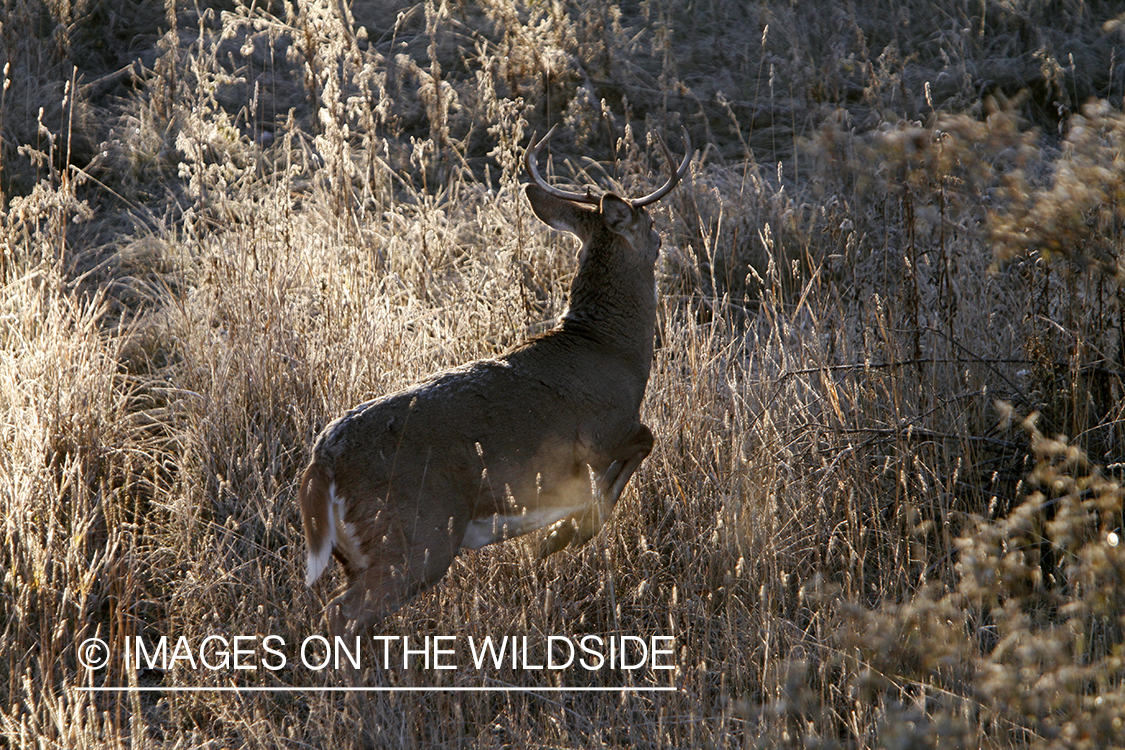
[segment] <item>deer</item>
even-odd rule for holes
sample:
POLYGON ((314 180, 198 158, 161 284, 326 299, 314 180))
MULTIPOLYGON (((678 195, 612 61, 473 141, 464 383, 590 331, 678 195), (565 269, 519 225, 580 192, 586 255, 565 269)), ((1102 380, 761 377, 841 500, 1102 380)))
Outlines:
POLYGON ((672 174, 658 190, 633 200, 610 192, 572 192, 553 187, 538 173, 537 158, 556 128, 536 142, 534 134, 523 158, 529 181, 522 190, 534 214, 549 227, 575 235, 581 243, 566 308, 555 326, 496 358, 482 359, 434 375, 412 387, 362 403, 327 425, 313 443, 311 460, 298 483, 298 500, 307 547, 306 585, 313 586, 335 556, 347 578, 325 607, 329 630, 334 635, 360 634, 439 581, 462 549, 475 549, 547 528, 539 549, 541 559, 568 547, 577 548, 597 534, 637 469, 654 448, 654 434, 639 418, 653 358, 657 305, 655 271, 662 240, 645 208, 667 196, 686 174, 693 153, 686 129, 682 132, 686 154, 678 167, 665 142, 659 142, 672 174))

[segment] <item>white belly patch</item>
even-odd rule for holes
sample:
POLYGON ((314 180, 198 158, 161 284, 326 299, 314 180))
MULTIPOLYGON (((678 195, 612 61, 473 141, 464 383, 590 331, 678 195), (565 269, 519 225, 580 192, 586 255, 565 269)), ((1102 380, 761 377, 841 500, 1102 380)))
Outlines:
POLYGON ((478 549, 484 546, 526 534, 548 526, 559 520, 584 509, 585 505, 544 508, 515 515, 497 514, 473 520, 468 523, 461 545, 463 548, 478 549))

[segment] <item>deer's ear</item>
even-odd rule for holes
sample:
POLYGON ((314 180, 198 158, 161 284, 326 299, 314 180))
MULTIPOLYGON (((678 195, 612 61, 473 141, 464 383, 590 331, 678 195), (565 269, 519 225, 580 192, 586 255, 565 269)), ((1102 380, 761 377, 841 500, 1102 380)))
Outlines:
POLYGON ((601 212, 607 226, 610 230, 632 242, 633 234, 636 224, 636 213, 631 204, 625 200, 611 193, 607 193, 601 200, 601 212))
POLYGON ((533 184, 526 184, 525 194, 536 216, 545 223, 556 229, 572 233, 585 243, 589 238, 589 219, 592 214, 591 210, 582 208, 572 202, 550 194, 533 184))

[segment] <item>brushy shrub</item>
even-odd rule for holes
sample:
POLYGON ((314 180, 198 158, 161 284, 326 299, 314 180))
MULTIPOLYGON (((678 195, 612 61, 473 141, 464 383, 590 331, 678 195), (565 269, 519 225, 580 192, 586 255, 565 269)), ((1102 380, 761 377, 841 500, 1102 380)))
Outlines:
MULTIPOLYGON (((1008 737, 1032 748, 1094 748, 1118 746, 1125 737, 1125 549, 1122 536, 1125 487, 1064 437, 1046 438, 1037 427, 1034 413, 1020 424, 1028 438, 1035 465, 1026 478, 1020 503, 1000 519, 977 518, 957 540, 957 583, 951 591, 929 588, 907 603, 870 610, 845 604, 846 622, 836 634, 859 657, 853 689, 884 708, 884 747, 980 747, 1008 737)), ((1007 421, 1012 420, 1012 406, 1000 403, 1007 421)))

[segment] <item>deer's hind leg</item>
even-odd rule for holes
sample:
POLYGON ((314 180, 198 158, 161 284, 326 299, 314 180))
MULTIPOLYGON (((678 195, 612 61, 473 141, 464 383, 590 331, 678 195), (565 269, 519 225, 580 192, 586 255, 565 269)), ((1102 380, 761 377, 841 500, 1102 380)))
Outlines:
POLYGON ((445 574, 452 562, 455 552, 447 545, 438 545, 434 548, 418 550, 415 559, 408 560, 405 554, 382 554, 368 566, 358 569, 346 566, 347 582, 327 605, 326 611, 330 634, 344 636, 367 635, 372 626, 393 613, 412 598, 436 584, 445 574))

